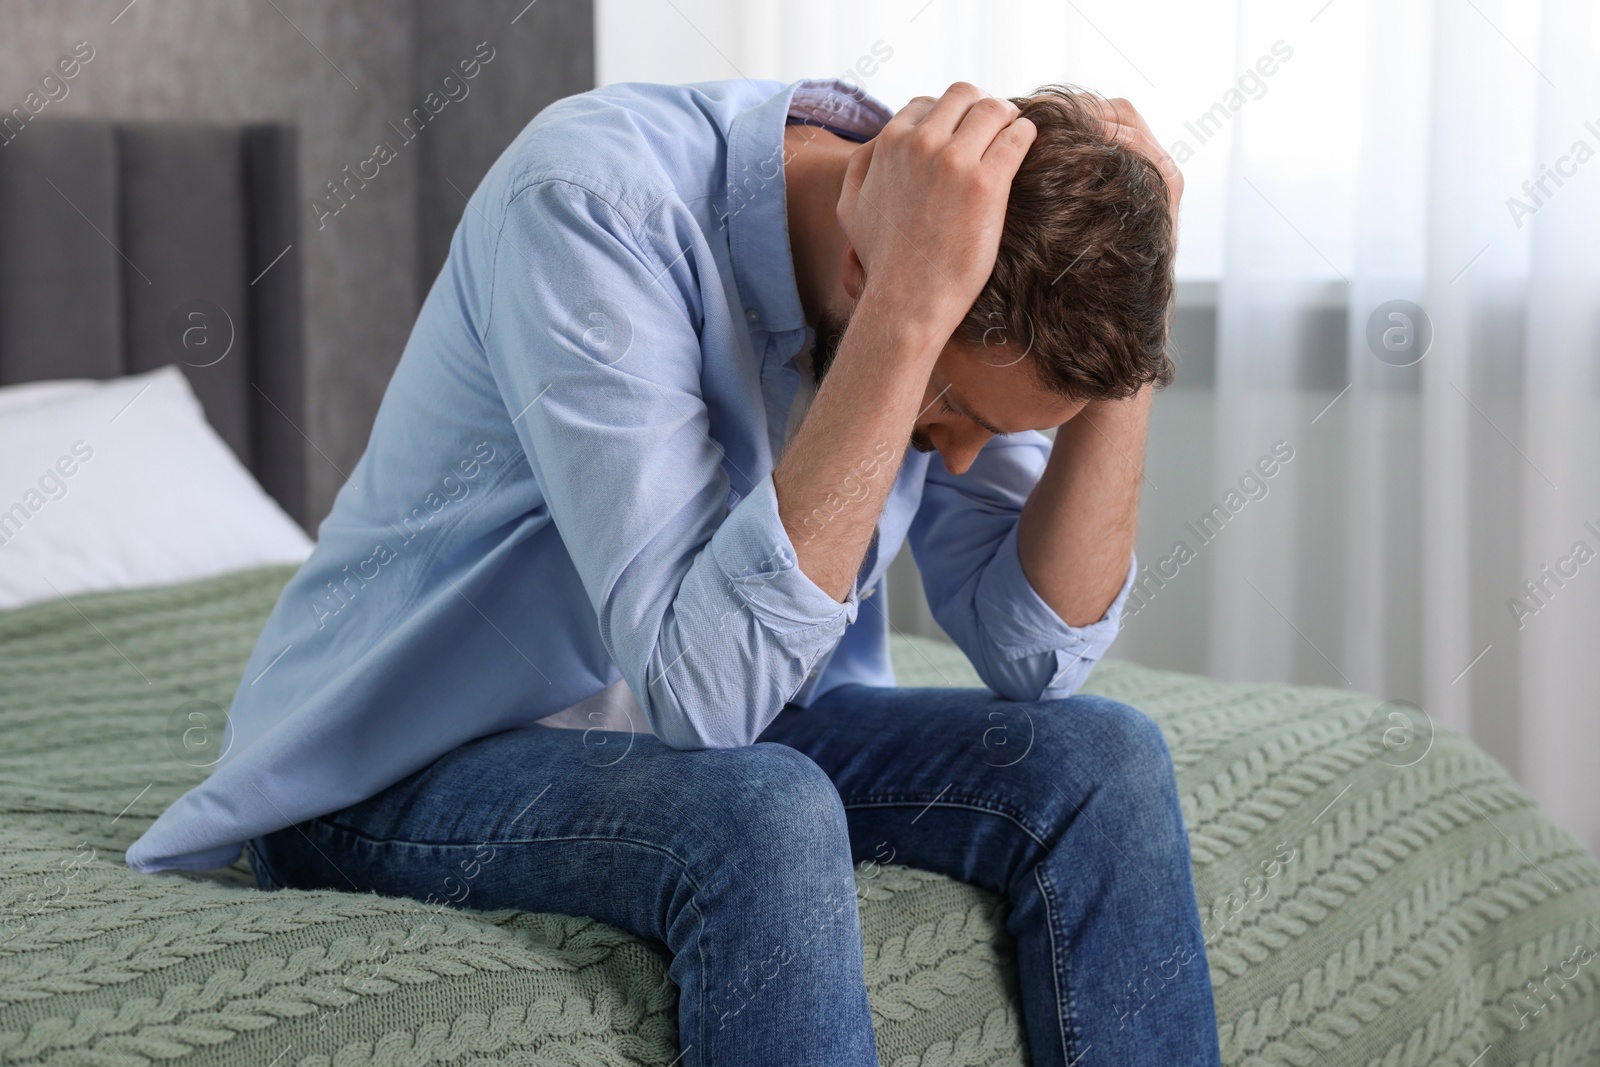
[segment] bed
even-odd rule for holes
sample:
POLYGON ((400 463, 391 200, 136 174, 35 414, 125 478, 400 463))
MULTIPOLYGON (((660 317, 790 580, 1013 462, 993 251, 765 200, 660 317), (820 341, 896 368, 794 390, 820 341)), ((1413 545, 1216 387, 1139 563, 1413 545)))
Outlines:
MULTIPOLYGON (((245 861, 219 871, 136 874, 123 865, 123 851, 171 801, 206 775, 184 732, 194 710, 227 706, 257 632, 293 564, 226 566, 202 577, 71 592, 0 611, 0 1063, 21 1064, 394 1064, 659 1065, 676 1061, 675 996, 660 948, 583 917, 465 909, 335 890, 261 892, 245 861)), ((1162 725, 1177 766, 1226 1065, 1600 1064, 1600 866, 1492 761, 1463 737, 1346 690, 1226 683, 1107 660, 1085 687, 1142 708, 1162 725)), ((239 311, 237 359, 184 361, 184 374, 228 449, 290 516, 305 517, 297 262, 271 259, 294 236, 293 132, 275 128, 126 128, 87 123, 35 144, 0 164, 0 383, 79 376, 114 381, 173 360, 156 338, 165 305, 139 290, 132 264, 178 286, 161 300, 203 298, 239 311), (97 189, 120 252, 85 229, 36 179, 71 169, 83 199, 97 189), (160 228, 195 174, 210 193, 184 201, 201 218, 188 238, 160 228), (66 240, 78 250, 40 265, 29 242, 66 240), (44 336, 71 305, 75 343, 44 336), (211 244, 202 271, 185 258, 200 235, 211 244)), ((929 872, 867 863, 857 869, 868 984, 885 1067, 1026 1064, 1002 899, 929 872)), ((901 685, 977 685, 977 676, 953 645, 896 634, 892 650, 901 685)), ((1128 1012, 1160 989, 1157 975, 1129 995, 1128 1012)), ((0 407, 0 432, 23 418, 0 407)))

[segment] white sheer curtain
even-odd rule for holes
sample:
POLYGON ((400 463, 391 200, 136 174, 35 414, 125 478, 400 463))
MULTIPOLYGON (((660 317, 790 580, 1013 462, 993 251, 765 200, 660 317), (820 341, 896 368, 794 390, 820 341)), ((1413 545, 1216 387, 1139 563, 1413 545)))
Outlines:
MULTIPOLYGON (((1220 676, 1320 681, 1416 703, 1433 722, 1468 732, 1510 767, 1559 820, 1600 850, 1600 656, 1600 569, 1580 562, 1600 549, 1600 480, 1595 476, 1600 374, 1600 166, 1587 166, 1600 147, 1596 4, 1565 2, 1498 4, 1461 0, 1340 6, 1337 0, 1317 20, 1343 18, 1350 30, 1345 71, 1280 86, 1285 92, 1241 110, 1234 121, 1219 302, 1216 391, 1218 480, 1228 479, 1275 439, 1294 441, 1303 461, 1283 498, 1219 537, 1209 593, 1207 668, 1220 676), (1318 167, 1284 149, 1284 130, 1309 124, 1330 104, 1361 116, 1318 167), (1343 337, 1328 318, 1327 304, 1343 308, 1343 337)), ((1241 41, 1286 32, 1277 6, 1249 3, 1238 11, 1241 41)))
MULTIPOLYGON (((730 0, 600 0, 601 81, 848 75, 894 107, 960 77, 1007 96, 1060 80, 1131 98, 1184 166, 1187 184, 1180 240, 1179 382, 1156 402, 1139 553, 1154 570, 1114 654, 1227 678, 1320 683, 1417 705, 1432 723, 1470 733, 1595 852, 1600 845, 1600 403, 1600 3, 1595 0, 1226 0, 1117 4, 1108 0, 741 3, 730 0)), ((904 567, 891 580, 896 626, 911 631, 929 627, 904 567)))

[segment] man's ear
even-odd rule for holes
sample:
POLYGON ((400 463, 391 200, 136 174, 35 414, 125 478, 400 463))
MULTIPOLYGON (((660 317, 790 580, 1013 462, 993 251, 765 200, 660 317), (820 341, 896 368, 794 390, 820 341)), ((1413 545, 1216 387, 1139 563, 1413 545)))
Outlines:
POLYGON ((866 277, 865 270, 851 243, 847 240, 843 246, 842 283, 847 294, 853 300, 858 300, 864 288, 866 277))

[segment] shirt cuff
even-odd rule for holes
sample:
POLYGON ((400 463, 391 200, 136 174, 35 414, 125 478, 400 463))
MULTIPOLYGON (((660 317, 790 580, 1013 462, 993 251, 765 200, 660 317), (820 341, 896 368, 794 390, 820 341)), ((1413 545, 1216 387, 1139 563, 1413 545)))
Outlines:
POLYGON ((1039 594, 1023 571, 1018 548, 1018 530, 1015 525, 1003 540, 981 579, 975 597, 976 610, 983 629, 994 641, 1002 658, 1012 660, 1054 651, 1066 653, 1069 661, 1081 660, 1092 665, 1108 649, 1119 629, 1121 612, 1133 586, 1137 571, 1137 553, 1130 553, 1130 565, 1122 587, 1100 620, 1083 626, 1069 626, 1039 594))
POLYGON ((729 599, 726 610, 749 610, 769 631, 790 638, 793 651, 819 655, 839 639, 857 616, 859 593, 853 586, 845 603, 837 602, 800 569, 794 548, 780 518, 772 474, 768 473, 733 507, 710 541, 711 556, 721 574, 729 599))

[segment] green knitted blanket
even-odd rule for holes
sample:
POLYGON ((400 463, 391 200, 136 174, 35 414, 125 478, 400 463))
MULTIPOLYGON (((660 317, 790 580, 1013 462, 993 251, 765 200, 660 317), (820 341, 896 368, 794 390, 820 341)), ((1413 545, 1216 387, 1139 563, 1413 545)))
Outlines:
MULTIPOLYGON (((0 614, 0 1063, 34 1064, 391 1064, 660 1065, 675 1062, 675 996, 659 949, 592 920, 509 911, 443 910, 410 900, 334 891, 259 893, 244 862, 224 871, 138 874, 123 867, 123 850, 163 808, 206 773, 179 760, 169 737, 173 712, 193 699, 227 704, 259 627, 290 571, 278 567, 168 588, 86 596, 0 614)), ((1227 1065, 1600 1064, 1600 867, 1486 756, 1457 734, 1391 715, 1372 698, 1340 690, 1222 683, 1113 662, 1100 664, 1087 688, 1139 706, 1162 724, 1174 756, 1188 825, 1224 1056, 1227 1065)), ((1001 900, 926 871, 864 865, 857 870, 868 982, 884 1067, 961 1067, 1026 1063, 1001 900)), ((901 685, 978 685, 970 666, 950 645, 897 636, 893 651, 901 685)), ((1155 969, 1127 1003, 1130 1014, 1162 984, 1155 969)))

